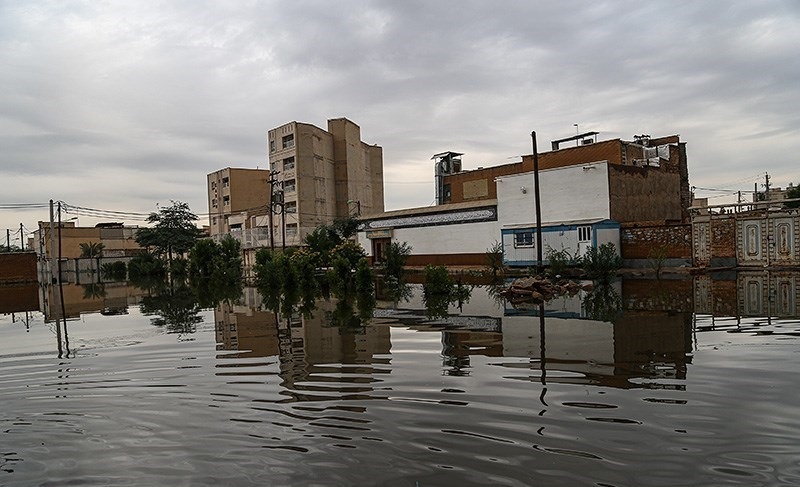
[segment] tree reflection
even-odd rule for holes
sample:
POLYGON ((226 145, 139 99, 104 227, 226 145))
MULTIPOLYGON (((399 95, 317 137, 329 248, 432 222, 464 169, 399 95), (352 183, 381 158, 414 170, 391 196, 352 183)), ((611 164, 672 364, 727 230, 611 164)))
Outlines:
POLYGON ((100 299, 106 297, 105 285, 100 283, 92 283, 88 284, 82 285, 83 293, 83 299, 86 300, 100 299))
POLYGON ((143 297, 140 306, 141 312, 145 315, 156 316, 150 320, 154 326, 163 327, 172 333, 190 334, 196 332, 196 325, 201 322, 202 318, 199 314, 202 309, 195 293, 190 287, 184 284, 179 284, 166 289, 160 294, 143 297))
POLYGON ((582 304, 587 317, 593 320, 610 322, 621 315, 622 311, 622 297, 609 283, 599 285, 584 297, 582 304))
POLYGON ((447 317, 450 304, 455 305, 460 309, 464 303, 469 301, 471 294, 471 287, 463 285, 461 281, 455 282, 450 276, 446 268, 442 266, 434 266, 428 265, 425 269, 425 281, 423 285, 423 298, 429 318, 434 319, 447 317))

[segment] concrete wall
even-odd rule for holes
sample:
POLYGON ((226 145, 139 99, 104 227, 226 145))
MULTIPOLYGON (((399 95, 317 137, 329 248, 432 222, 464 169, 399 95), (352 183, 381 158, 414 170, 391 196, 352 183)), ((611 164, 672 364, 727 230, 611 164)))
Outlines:
MULTIPOLYGON (((546 223, 588 219, 608 219, 610 214, 608 180, 608 163, 594 163, 583 166, 575 166, 551 170, 540 171, 539 179, 542 222, 546 223)), ((497 192, 498 218, 504 225, 529 224, 536 224, 533 172, 499 178, 497 182, 497 192)))
MULTIPOLYGON (((450 263, 467 265, 472 264, 477 260, 479 265, 484 265, 486 261, 485 253, 501 237, 497 221, 459 224, 398 228, 392 230, 392 241, 400 243, 405 242, 412 246, 412 256, 407 265, 423 265, 427 263, 442 264, 450 263), (438 260, 436 256, 442 256, 438 260)), ((363 231, 358 233, 359 244, 366 250, 368 255, 372 257, 372 249, 371 242, 363 231)))

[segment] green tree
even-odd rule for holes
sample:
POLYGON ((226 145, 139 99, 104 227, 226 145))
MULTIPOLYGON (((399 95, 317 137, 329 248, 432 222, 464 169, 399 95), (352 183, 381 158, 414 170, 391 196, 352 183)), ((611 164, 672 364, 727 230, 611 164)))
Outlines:
POLYGON ((486 258, 487 266, 492 274, 493 278, 497 278, 498 274, 503 268, 503 246, 501 242, 495 241, 490 247, 486 249, 486 258))
POLYGON ((413 248, 406 242, 391 242, 386 249, 384 266, 385 268, 386 275, 401 280, 403 275, 403 269, 407 262, 413 248))
MULTIPOLYGON (((800 198, 800 185, 796 185, 787 189, 786 194, 786 198, 789 199, 800 198)), ((793 202, 785 203, 786 208, 800 208, 800 201, 795 201, 793 202)))
POLYGON ((135 238, 140 246, 150 249, 159 256, 167 255, 167 260, 171 266, 174 254, 183 254, 189 251, 202 235, 202 231, 195 226, 194 222, 198 217, 190 211, 188 204, 177 201, 172 201, 172 205, 160 208, 158 212, 149 214, 148 221, 154 225, 149 228, 143 228, 138 231, 135 238))

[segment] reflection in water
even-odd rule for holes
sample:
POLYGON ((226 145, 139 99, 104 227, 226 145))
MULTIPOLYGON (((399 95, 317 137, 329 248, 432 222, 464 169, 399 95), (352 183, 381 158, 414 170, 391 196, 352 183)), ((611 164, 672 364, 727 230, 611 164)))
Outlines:
POLYGON ((129 484, 170 485, 176 483, 250 485, 676 485, 764 485, 799 484, 795 440, 800 431, 796 415, 799 320, 788 316, 724 317, 693 313, 694 297, 706 290, 709 310, 720 309, 720 299, 734 299, 734 312, 748 300, 775 314, 792 311, 790 291, 799 281, 782 275, 754 273, 700 285, 701 281, 625 281, 587 306, 585 293, 526 309, 499 302, 482 286, 473 287, 469 301, 449 306, 445 315, 431 318, 420 286, 408 286, 398 300, 378 290, 380 301, 369 323, 358 326, 331 326, 338 298, 316 300, 310 312, 270 310, 253 287, 218 303, 213 311, 201 311, 199 293, 178 285, 160 294, 106 285, 106 296, 83 300, 83 288, 65 288, 65 308, 82 319, 69 321, 69 341, 80 351, 53 357, 55 327, 42 316, 33 317, 29 332, 18 319, 0 321, 0 402, 0 438, 8 448, 0 454, 0 485, 83 485, 102 477, 129 484), (122 297, 130 302, 129 314, 110 317, 82 310, 113 310, 122 297), (172 322, 180 332, 193 331, 191 341, 166 333, 172 322), (156 312, 162 328, 153 327, 141 311, 156 312), (783 292, 777 279, 790 284, 783 292))
POLYGON ((172 333, 190 334, 196 332, 196 325, 202 321, 200 314, 201 309, 196 295, 192 289, 185 285, 174 285, 162 290, 159 294, 142 297, 140 308, 142 313, 147 316, 155 316, 150 320, 153 325, 165 328, 172 333))

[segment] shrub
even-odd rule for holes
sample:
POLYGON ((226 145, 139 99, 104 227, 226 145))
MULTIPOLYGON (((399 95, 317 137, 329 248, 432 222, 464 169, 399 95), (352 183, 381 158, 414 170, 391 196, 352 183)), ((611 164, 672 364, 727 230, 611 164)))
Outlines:
POLYGON ((497 277, 499 271, 503 270, 503 246, 499 241, 495 241, 492 246, 487 249, 486 256, 487 266, 492 273, 493 277, 497 277))
POLYGON ((660 278, 660 275, 667 257, 667 245, 661 245, 651 249, 648 255, 648 262, 650 266, 656 273, 656 278, 660 278))
POLYGON ((575 265, 580 258, 576 254, 570 254, 569 249, 562 247, 561 250, 556 250, 549 246, 547 246, 546 257, 549 263, 549 273, 553 276, 564 275, 568 267, 575 265))
POLYGON ((386 250, 385 261, 384 265, 386 275, 399 279, 402 277, 404 268, 412 251, 412 247, 406 242, 399 243, 397 242, 391 242, 386 250))
POLYGON ((606 282, 616 275, 617 271, 622 267, 622 258, 617 254, 616 249, 613 243, 606 243, 597 248, 591 246, 581 260, 581 266, 588 277, 595 280, 606 282))

